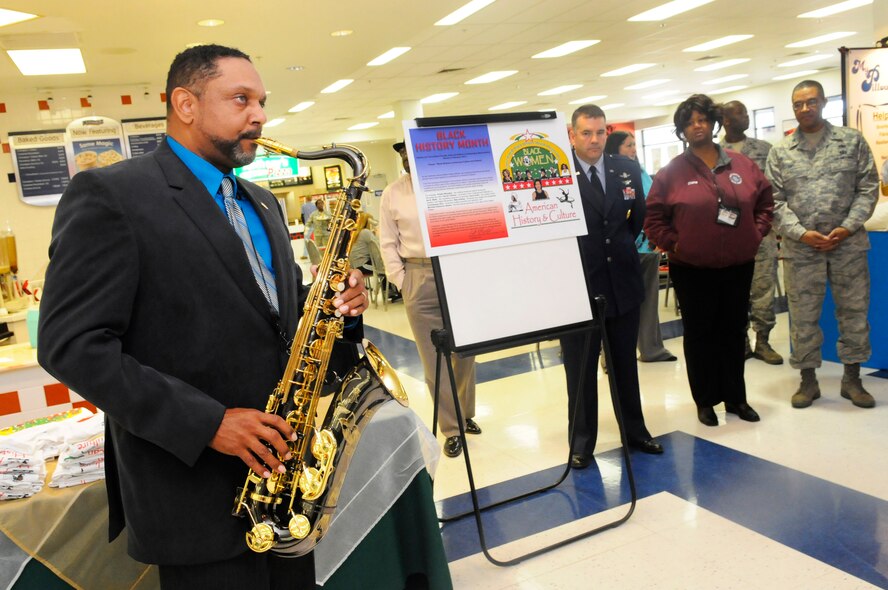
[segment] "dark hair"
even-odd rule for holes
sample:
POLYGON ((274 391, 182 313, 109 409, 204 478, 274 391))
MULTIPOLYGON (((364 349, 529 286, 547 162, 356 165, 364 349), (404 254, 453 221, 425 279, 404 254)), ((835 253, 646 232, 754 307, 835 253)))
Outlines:
POLYGON ((213 44, 199 45, 182 51, 174 58, 168 73, 166 85, 167 107, 168 112, 172 107, 170 99, 174 89, 178 87, 186 88, 196 95, 200 95, 207 81, 219 76, 217 61, 222 58, 239 58, 251 61, 248 55, 237 49, 213 44))
POLYGON ((603 110, 595 104, 587 104, 579 107, 573 113, 571 121, 571 127, 576 128, 577 121, 580 117, 595 118, 604 118, 606 121, 606 116, 603 110))
POLYGON ((628 137, 632 136, 630 132, 616 130, 610 133, 607 137, 604 149, 605 153, 613 155, 619 155, 620 153, 619 149, 628 137))
POLYGON ((796 85, 793 89, 792 94, 799 90, 812 87, 817 89, 821 98, 826 99, 824 90, 822 85, 818 81, 812 80, 803 80, 796 85))
POLYGON ((693 112, 697 112, 705 116, 709 122, 713 123, 713 135, 723 126, 723 117, 721 107, 717 104, 708 96, 701 94, 694 94, 681 103, 676 109, 673 120, 675 127, 675 133, 679 140, 685 141, 684 132, 685 127, 689 124, 693 112), (714 128, 717 123, 718 129, 714 128))

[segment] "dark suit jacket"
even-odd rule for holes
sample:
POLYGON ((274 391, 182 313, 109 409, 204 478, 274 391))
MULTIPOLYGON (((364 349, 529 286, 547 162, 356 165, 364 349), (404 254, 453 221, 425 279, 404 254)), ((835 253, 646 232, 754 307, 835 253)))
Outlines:
MULTIPOLYGON (((238 457, 225 456, 208 448, 227 407, 262 408, 282 374, 286 356, 277 323, 254 279, 241 242, 206 189, 164 142, 154 153, 109 167, 75 174, 56 211, 40 321, 39 363, 58 379, 106 412, 106 469, 112 539, 127 526, 130 554, 140 561, 164 564, 191 564, 224 559, 244 552, 247 521, 231 516, 237 486, 242 486, 248 469, 238 457)), ((280 327, 289 338, 295 333, 304 292, 282 214, 272 194, 248 182, 239 182, 261 218, 270 239, 281 311, 280 327)))
POLYGON ((645 201, 639 164, 625 157, 604 154, 606 175, 606 193, 604 203, 599 202, 574 153, 579 188, 582 199, 588 234, 578 238, 586 272, 587 286, 590 296, 604 295, 607 300, 607 316, 619 315, 640 305, 644 295, 639 259, 635 245, 635 238, 641 230, 645 213, 645 201))

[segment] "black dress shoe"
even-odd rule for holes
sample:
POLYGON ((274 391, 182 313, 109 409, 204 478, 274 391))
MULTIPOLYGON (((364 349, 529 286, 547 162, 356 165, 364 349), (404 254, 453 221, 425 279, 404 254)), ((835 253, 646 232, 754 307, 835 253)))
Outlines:
POLYGON ((650 454, 662 454, 664 450, 662 445, 653 439, 651 439, 632 441, 630 441, 629 446, 642 452, 650 454))
POLYGON ((584 469, 589 466, 591 462, 591 458, 587 455, 582 453, 576 453, 571 455, 570 460, 570 467, 574 469, 584 469))
POLYGON ((726 412, 736 414, 741 419, 745 421, 754 422, 760 421, 760 417, 755 410, 750 407, 747 403, 735 404, 725 402, 725 408, 726 412))
POLYGON ((713 427, 718 425, 718 420, 714 411, 712 407, 702 406, 704 407, 698 407, 698 420, 703 424, 707 426, 713 426, 713 427))
POLYGON ((447 438, 444 444, 443 449, 444 454, 449 457, 456 457, 460 455, 462 451, 462 444, 461 440, 459 436, 453 436, 447 438))
POLYGON ((477 435, 482 433, 482 429, 473 419, 469 418, 465 422, 465 433, 470 434, 477 435))

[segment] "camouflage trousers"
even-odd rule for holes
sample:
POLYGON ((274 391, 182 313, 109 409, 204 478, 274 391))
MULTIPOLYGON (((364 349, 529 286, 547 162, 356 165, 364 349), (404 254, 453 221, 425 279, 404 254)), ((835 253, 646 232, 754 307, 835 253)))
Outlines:
POLYGON ((790 257, 784 259, 784 277, 790 316, 790 335, 792 350, 790 361, 792 367, 799 369, 820 367, 823 335, 819 324, 826 288, 829 283, 835 306, 835 313, 839 331, 837 354, 843 364, 862 363, 869 359, 871 352, 869 333, 868 313, 870 293, 870 280, 866 253, 859 250, 844 250, 840 247, 830 252, 819 252, 803 244, 794 243, 790 257))
POLYGON ((776 236, 772 231, 762 240, 756 256, 750 295, 750 323, 753 329, 757 333, 769 334, 776 323, 775 300, 775 289, 777 285, 778 251, 776 236))

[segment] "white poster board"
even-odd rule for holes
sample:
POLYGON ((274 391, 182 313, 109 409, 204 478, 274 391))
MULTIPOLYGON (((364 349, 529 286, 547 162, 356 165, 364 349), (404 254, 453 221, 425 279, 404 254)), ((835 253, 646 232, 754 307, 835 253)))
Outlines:
POLYGON ((880 72, 888 72, 888 48, 863 48, 859 49, 848 49, 843 52, 843 86, 845 102, 847 126, 858 129, 865 137, 873 153, 877 170, 881 171, 883 164, 888 158, 888 81, 880 80, 880 72))
POLYGON ((530 244, 520 244, 504 248, 473 251, 438 257, 439 274, 438 278, 445 321, 454 351, 484 348, 497 349, 496 343, 513 341, 512 346, 523 343, 514 340, 535 341, 547 339, 557 330, 580 327, 593 319, 577 238, 563 238, 530 244))

